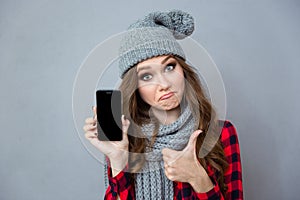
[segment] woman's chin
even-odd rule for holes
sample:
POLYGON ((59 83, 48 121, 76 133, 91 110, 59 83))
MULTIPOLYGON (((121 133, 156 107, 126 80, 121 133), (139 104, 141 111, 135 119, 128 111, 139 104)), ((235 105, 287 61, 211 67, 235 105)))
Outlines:
POLYGON ((155 108, 162 111, 167 111, 165 112, 169 111, 173 111, 181 108, 180 107, 179 105, 181 105, 177 102, 173 102, 175 103, 163 104, 156 107, 155 108))

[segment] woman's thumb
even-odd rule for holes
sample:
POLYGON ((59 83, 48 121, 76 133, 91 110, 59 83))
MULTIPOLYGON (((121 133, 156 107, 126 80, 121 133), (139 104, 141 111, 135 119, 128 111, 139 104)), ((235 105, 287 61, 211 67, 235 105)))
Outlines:
POLYGON ((94 115, 94 120, 96 118, 97 114, 97 107, 96 106, 92 106, 93 113, 94 115))
POLYGON ((130 121, 124 117, 126 116, 124 115, 122 115, 122 120, 121 118, 122 122, 122 128, 123 134, 127 135, 128 130, 130 123, 130 121))
POLYGON ((192 148, 194 149, 196 145, 197 137, 198 137, 201 132, 202 134, 202 130, 197 130, 193 132, 190 137, 189 140, 187 147, 188 148, 192 148))

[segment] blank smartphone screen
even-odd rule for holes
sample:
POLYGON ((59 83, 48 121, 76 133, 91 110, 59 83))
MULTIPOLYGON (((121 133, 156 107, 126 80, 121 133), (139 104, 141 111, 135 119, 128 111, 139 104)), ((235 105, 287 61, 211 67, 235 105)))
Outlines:
POLYGON ((97 127, 98 131, 98 139, 102 141, 121 141, 122 139, 122 130, 121 115, 122 111, 121 92, 117 90, 98 90, 96 93, 97 113, 98 123, 97 127))

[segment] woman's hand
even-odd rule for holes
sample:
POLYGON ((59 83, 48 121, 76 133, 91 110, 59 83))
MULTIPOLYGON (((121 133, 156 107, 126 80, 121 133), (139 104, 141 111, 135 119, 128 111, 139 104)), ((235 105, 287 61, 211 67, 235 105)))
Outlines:
POLYGON ((124 115, 122 115, 122 120, 121 118, 122 123, 123 139, 120 141, 100 141, 97 136, 97 109, 95 106, 93 107, 94 117, 92 118, 88 118, 85 120, 85 124, 83 128, 85 132, 85 138, 89 140, 93 145, 109 158, 111 166, 113 170, 113 175, 115 175, 125 167, 128 161, 128 140, 127 133, 130 123, 130 122, 127 118, 126 120, 124 115))
POLYGON ((176 151, 171 149, 165 148, 162 151, 164 163, 166 177, 172 181, 185 182, 191 183, 190 184, 196 192, 206 192, 213 188, 213 184, 210 179, 208 175, 203 167, 199 162, 197 158, 196 151, 196 143, 198 135, 203 131, 197 130, 190 136, 189 141, 186 147, 181 151, 176 151))

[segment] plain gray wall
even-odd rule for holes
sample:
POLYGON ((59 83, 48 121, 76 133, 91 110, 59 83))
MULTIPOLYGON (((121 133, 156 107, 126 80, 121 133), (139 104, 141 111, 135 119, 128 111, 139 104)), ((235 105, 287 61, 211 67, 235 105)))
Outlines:
MULTIPOLYGON (((227 118, 232 121, 238 131, 242 156, 244 193, 246 199, 296 199, 298 195, 300 141, 299 105, 300 45, 300 3, 296 0, 246 0, 223 0, 149 1, 98 1, 94 0, 86 1, 70 0, 54 1, 38 0, 18 1, 0 0, 0 86, 1 92, 0 115, 1 129, 0 152, 0 200, 40 200, 65 199, 86 200, 102 199, 104 192, 102 174, 102 165, 88 153, 78 137, 72 114, 72 89, 77 70, 90 51, 98 44, 110 36, 125 30, 130 23, 151 11, 158 10, 182 9, 192 14, 196 21, 196 29, 192 37, 204 46, 216 63, 222 75, 225 85, 227 97, 227 118)), ((87 108, 85 117, 91 115, 90 104, 87 108)))

